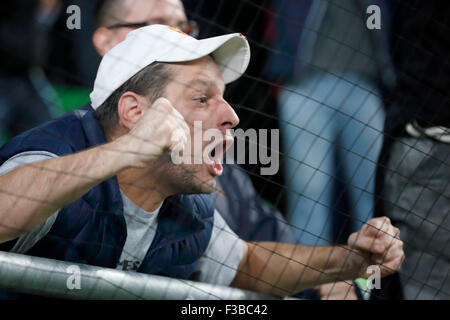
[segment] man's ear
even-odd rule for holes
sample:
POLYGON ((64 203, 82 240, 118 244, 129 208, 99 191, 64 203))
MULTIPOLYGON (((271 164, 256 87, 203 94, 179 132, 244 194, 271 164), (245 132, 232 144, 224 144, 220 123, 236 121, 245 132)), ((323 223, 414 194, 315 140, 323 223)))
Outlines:
POLYGON ((119 125, 127 129, 127 130, 131 130, 143 115, 145 111, 149 106, 149 102, 142 96, 130 91, 126 91, 120 98, 118 103, 118 107, 119 125))
POLYGON ((110 30, 104 27, 99 27, 101 28, 97 28, 92 37, 92 40, 98 54, 102 57, 113 47, 111 41, 111 39, 110 30))

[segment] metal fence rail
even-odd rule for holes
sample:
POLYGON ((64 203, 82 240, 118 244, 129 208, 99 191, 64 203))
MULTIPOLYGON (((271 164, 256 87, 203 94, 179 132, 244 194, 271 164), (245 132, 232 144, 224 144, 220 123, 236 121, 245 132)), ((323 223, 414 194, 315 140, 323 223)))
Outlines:
POLYGON ((22 293, 34 294, 59 298, 76 299, 157 299, 171 300, 202 299, 250 300, 257 299, 275 299, 275 297, 238 289, 184 280, 174 279, 164 277, 97 267, 29 256, 4 252, 0 252, 0 288, 22 293))

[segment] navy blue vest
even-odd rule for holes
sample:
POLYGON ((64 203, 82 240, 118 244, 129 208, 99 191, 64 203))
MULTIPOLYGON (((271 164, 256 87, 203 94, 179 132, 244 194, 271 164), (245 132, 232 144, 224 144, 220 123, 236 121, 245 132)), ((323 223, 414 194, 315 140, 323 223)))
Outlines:
MULTIPOLYGON (((117 179, 113 177, 94 187, 81 198, 61 209, 55 222, 48 234, 26 253, 29 255, 112 268, 116 268, 127 236, 126 224, 123 215, 123 204, 117 179)), ((155 237, 138 272, 156 274, 185 279, 191 275, 200 257, 206 249, 212 233, 214 207, 209 195, 175 195, 165 199, 158 216, 158 225, 155 237)), ((58 118, 13 138, 0 149, 0 165, 14 155, 24 151, 43 150, 62 156, 74 153, 106 142, 105 136, 90 107, 86 107, 82 109, 71 111, 58 118)))

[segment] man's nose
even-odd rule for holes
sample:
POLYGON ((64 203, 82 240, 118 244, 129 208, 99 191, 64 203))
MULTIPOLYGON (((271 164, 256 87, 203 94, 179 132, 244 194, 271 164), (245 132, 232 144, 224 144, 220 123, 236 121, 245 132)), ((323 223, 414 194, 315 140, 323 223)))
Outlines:
POLYGON ((226 130, 231 129, 238 125, 238 124, 240 120, 235 111, 226 101, 222 99, 221 108, 222 110, 221 115, 219 118, 218 128, 222 130, 226 130))

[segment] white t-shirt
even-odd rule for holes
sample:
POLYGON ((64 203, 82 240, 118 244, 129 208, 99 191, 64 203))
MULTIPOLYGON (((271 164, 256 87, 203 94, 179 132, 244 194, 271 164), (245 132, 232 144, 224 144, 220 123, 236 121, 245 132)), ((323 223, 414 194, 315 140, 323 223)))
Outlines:
MULTIPOLYGON (((214 284, 229 285, 235 276, 237 268, 243 256, 243 245, 238 236, 231 230, 218 211, 214 211, 214 223, 211 237, 206 250, 200 260, 194 273, 195 280, 214 284)), ((127 227, 127 238, 116 269, 131 271, 136 271, 139 267, 153 241, 157 227, 157 216, 159 212, 159 208, 153 212, 147 212, 137 206, 121 192, 124 208, 124 216, 127 227)), ((58 211, 40 225, 31 231, 19 237, 10 252, 25 253, 49 232, 57 217, 58 211)), ((31 151, 18 154, 7 160, 0 168, 0 176, 14 169, 27 164, 35 163, 57 157, 58 156, 46 151, 31 151)))

